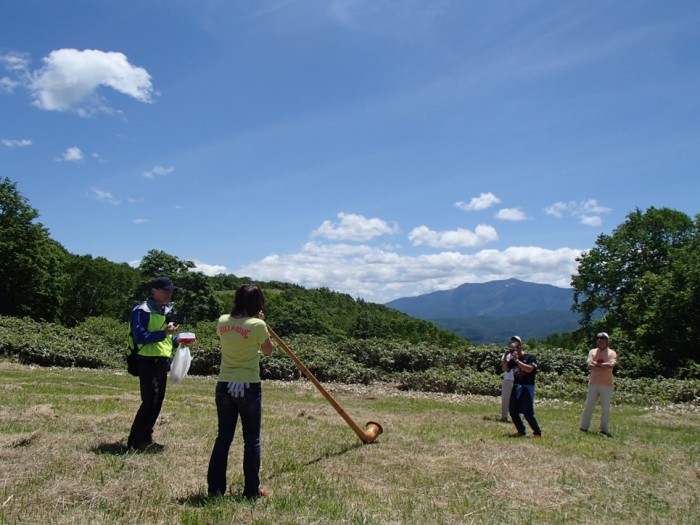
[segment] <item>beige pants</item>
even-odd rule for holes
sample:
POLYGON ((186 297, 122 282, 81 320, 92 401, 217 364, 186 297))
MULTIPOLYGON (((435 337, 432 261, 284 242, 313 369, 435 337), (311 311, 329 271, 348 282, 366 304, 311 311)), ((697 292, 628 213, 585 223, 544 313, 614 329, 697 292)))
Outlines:
POLYGON ((580 427, 583 430, 588 430, 590 425, 597 400, 600 399, 601 411, 600 432, 609 432, 609 425, 611 401, 615 387, 597 384, 588 384, 588 391, 583 413, 581 418, 580 427))
POLYGON ((509 420, 509 405, 511 393, 513 387, 514 381, 513 379, 504 379, 502 387, 501 400, 501 420, 509 420))

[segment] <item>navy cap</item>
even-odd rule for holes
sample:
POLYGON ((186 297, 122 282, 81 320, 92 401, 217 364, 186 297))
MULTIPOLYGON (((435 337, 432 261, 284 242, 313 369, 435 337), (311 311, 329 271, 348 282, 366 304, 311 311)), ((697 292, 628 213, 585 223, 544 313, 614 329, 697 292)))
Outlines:
POLYGON ((170 278, 162 276, 155 279, 151 284, 151 288, 163 289, 164 290, 171 291, 176 288, 173 284, 170 278))

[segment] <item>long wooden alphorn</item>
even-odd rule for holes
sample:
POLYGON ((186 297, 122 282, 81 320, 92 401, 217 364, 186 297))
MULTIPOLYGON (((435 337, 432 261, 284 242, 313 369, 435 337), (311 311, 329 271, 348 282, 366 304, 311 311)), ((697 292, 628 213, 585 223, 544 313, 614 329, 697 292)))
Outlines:
POLYGON ((322 385, 313 374, 298 358, 291 350, 268 325, 268 330, 271 337, 293 361, 302 372, 316 387, 362 441, 365 444, 373 442, 383 431, 382 427, 379 423, 372 421, 366 422, 366 430, 363 431, 352 419, 322 385))

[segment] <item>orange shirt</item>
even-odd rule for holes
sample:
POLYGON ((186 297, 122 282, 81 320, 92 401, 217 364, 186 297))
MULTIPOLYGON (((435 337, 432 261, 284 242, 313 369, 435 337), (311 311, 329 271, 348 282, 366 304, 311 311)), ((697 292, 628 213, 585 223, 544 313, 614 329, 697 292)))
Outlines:
POLYGON ((617 363, 617 356, 616 352, 608 348, 602 350, 595 348, 589 351, 587 362, 589 367, 590 373, 589 383, 609 386, 613 387, 613 370, 617 363), (594 366, 595 363, 603 364, 607 365, 598 367, 594 366))

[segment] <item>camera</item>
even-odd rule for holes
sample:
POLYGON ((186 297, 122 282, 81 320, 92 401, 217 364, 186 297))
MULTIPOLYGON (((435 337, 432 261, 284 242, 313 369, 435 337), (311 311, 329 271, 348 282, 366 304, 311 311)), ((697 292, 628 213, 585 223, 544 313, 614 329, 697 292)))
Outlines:
POLYGON ((515 362, 517 358, 517 349, 516 349, 509 345, 508 347, 504 348, 504 358, 503 358, 506 362, 509 370, 515 369, 517 366, 515 362))

